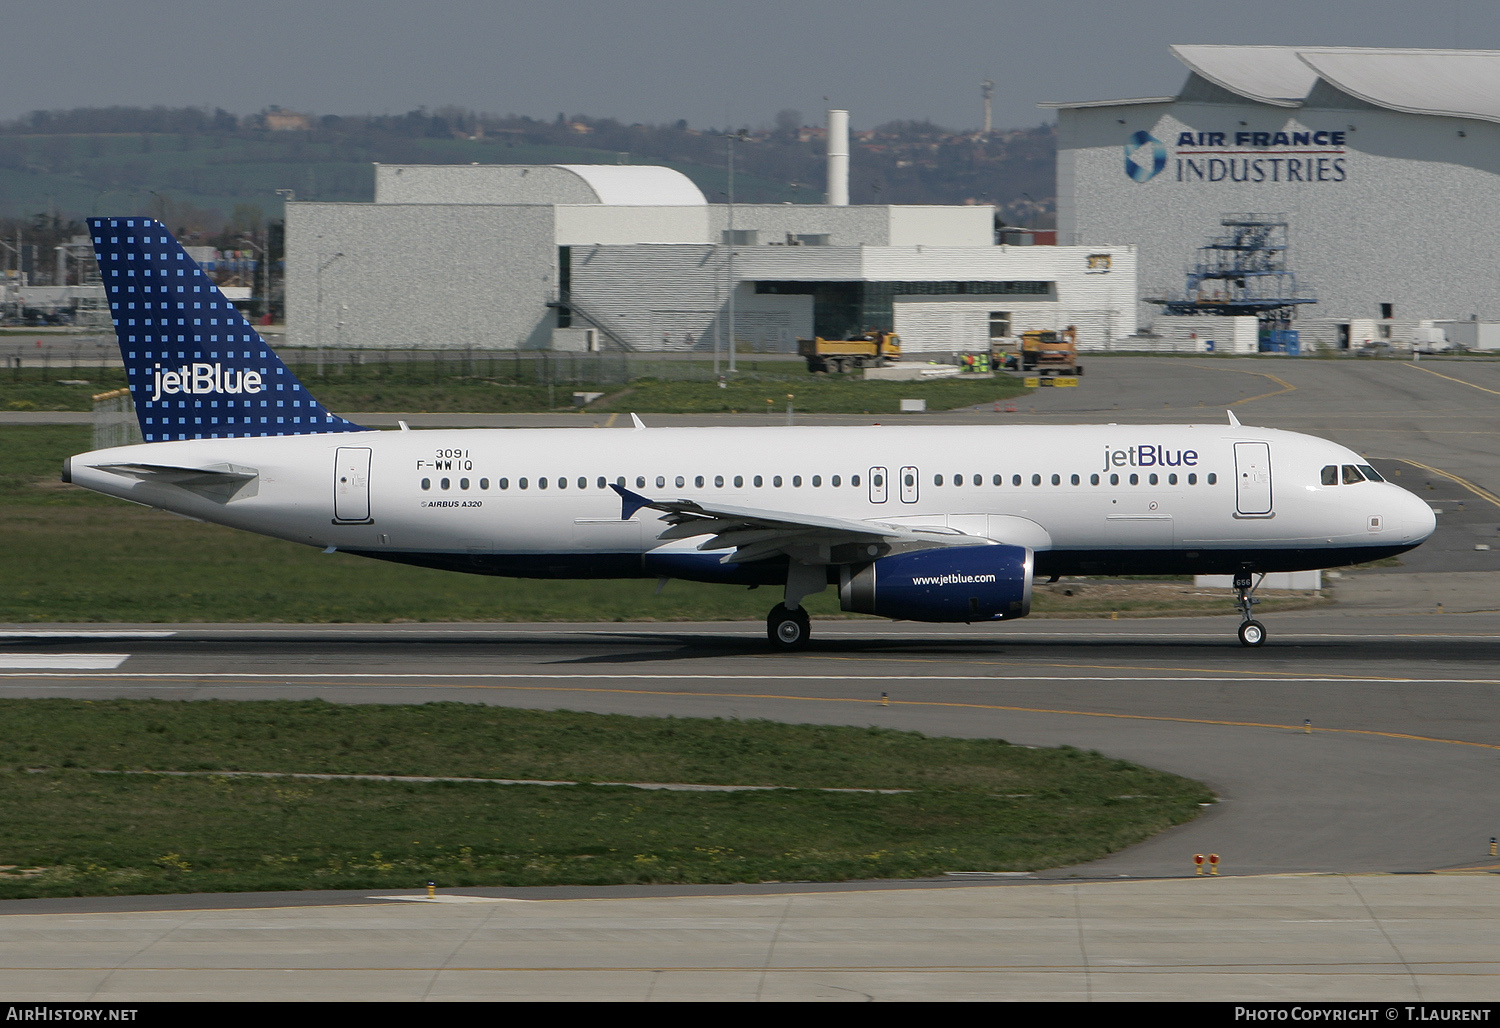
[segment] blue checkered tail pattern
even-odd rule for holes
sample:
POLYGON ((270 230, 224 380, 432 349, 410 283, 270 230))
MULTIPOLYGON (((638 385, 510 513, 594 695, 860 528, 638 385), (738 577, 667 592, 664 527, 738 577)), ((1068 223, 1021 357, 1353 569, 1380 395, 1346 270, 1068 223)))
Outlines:
POLYGON ((138 419, 145 441, 297 435, 367 430, 329 412, 315 399, 158 220, 137 218, 90 218, 88 223, 138 419))

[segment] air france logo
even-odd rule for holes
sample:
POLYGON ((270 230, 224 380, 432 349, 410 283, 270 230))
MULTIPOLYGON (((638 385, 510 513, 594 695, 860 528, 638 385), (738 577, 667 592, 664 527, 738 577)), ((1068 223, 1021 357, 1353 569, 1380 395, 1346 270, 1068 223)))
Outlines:
POLYGON ((252 394, 264 391, 261 372, 252 370, 226 370, 217 363, 197 363, 163 371, 161 364, 154 365, 152 401, 159 401, 164 395, 181 394, 193 395, 218 393, 229 394, 252 394))
POLYGON ((1143 129, 1130 136, 1124 148, 1124 161, 1126 174, 1135 182, 1143 183, 1155 177, 1165 168, 1167 159, 1165 145, 1143 129))

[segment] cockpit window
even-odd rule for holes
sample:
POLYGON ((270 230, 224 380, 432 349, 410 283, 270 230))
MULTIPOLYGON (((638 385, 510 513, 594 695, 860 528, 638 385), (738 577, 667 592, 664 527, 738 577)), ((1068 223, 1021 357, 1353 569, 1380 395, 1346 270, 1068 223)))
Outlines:
POLYGON ((1354 484, 1363 481, 1364 477, 1356 466, 1350 465, 1344 465, 1342 469, 1342 480, 1344 484, 1354 484))
POLYGON ((1338 484, 1338 465, 1329 465, 1322 468, 1321 473, 1321 484, 1325 486, 1332 486, 1338 484))
POLYGON ((1358 469, 1363 473, 1364 477, 1368 480, 1376 482, 1380 482, 1384 481, 1383 477, 1372 467, 1367 465, 1357 465, 1358 469))

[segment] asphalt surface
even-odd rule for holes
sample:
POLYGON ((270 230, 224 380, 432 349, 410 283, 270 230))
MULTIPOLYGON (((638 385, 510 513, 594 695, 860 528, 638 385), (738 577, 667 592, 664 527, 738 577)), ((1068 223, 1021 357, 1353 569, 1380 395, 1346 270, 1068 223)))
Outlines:
MULTIPOLYGON (((12 629, 0 642, 0 695, 153 696, 185 699, 317 696, 343 703, 450 699, 531 707, 892 726, 939 734, 999 736, 1021 745, 1076 745, 1189 775, 1210 784, 1220 800, 1195 821, 1100 862, 982 889, 901 882, 860 889, 625 890, 537 895, 486 889, 431 906, 356 895, 254 897, 256 916, 220 911, 221 897, 1 903, 0 944, 0 988, 27 997, 177 996, 475 998, 918 998, 1495 998, 1500 915, 1488 838, 1500 834, 1494 785, 1500 760, 1500 560, 1485 544, 1500 535, 1500 362, 1090 358, 1083 387, 1041 390, 1015 404, 927 416, 933 423, 1219 422, 1231 408, 1242 422, 1315 433, 1349 445, 1441 510, 1437 536, 1394 567, 1347 573, 1338 586, 1351 600, 1326 611, 1268 615, 1265 648, 1239 648, 1227 599, 1224 618, 1025 622, 974 628, 845 622, 816 624, 813 647, 794 656, 767 653, 759 625, 207 626, 87 626, 12 629), (1227 880, 1184 880, 1199 852, 1219 853, 1227 880)), ((608 414, 355 417, 368 423, 618 426, 608 414)), ((647 424, 763 423, 746 416, 647 416, 647 424)), ((876 418, 798 417, 799 423, 868 423, 876 418)))

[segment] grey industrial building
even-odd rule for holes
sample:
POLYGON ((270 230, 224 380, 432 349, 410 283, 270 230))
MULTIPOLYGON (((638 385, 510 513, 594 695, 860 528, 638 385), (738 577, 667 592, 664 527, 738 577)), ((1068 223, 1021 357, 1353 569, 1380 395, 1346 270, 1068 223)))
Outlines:
MULTIPOLYGON (((1309 47, 1172 46, 1189 73, 1177 96, 1052 104, 1059 117, 1058 240, 1076 245, 1122 241, 1137 245, 1142 298, 1183 290, 1184 269, 1230 211, 1284 214, 1291 241, 1287 259, 1303 290, 1319 300, 1298 318, 1305 340, 1337 346, 1369 340, 1412 338, 1428 319, 1500 321, 1500 52, 1309 47)), ((1157 320, 1157 309, 1142 301, 1137 312, 1143 327, 1157 320)))
POLYGON ((953 351, 985 346, 993 336, 1076 325, 1084 346, 1107 346, 1136 330, 1135 253, 1131 246, 996 246, 991 206, 807 205, 711 204, 687 177, 668 168, 635 166, 377 166, 373 204, 296 202, 287 207, 287 341, 294 346, 705 350, 728 345, 731 321, 737 351, 784 352, 815 333, 829 338, 864 329, 895 329, 911 351, 953 351))

